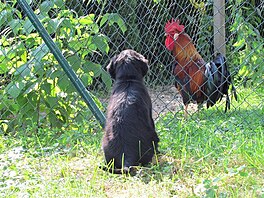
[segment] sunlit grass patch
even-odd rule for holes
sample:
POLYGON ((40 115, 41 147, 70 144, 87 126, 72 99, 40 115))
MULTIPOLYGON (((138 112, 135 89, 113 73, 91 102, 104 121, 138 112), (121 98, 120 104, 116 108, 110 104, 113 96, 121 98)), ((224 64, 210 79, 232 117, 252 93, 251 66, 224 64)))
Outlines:
POLYGON ((263 108, 260 104, 263 100, 263 93, 260 91, 254 94, 249 90, 240 91, 243 97, 247 96, 247 103, 240 101, 234 103, 232 108, 227 114, 217 110, 220 106, 209 109, 204 109, 197 113, 192 114, 187 120, 182 118, 180 113, 168 113, 156 120, 156 128, 160 138, 159 150, 161 151, 148 167, 139 167, 135 176, 115 175, 105 172, 98 167, 104 163, 103 153, 101 147, 102 130, 93 123, 86 123, 75 127, 58 130, 40 129, 37 134, 34 130, 18 131, 16 136, 1 135, 0 140, 0 197, 7 197, 174 197, 262 197, 264 193, 264 169, 264 159, 263 108))

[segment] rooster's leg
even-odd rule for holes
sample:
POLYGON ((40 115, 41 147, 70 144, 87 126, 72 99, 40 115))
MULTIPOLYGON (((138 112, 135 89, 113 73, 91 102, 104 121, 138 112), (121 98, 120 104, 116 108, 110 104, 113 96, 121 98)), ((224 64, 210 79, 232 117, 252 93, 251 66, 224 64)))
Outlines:
POLYGON ((187 119, 188 115, 188 104, 186 104, 184 110, 184 118, 187 119))

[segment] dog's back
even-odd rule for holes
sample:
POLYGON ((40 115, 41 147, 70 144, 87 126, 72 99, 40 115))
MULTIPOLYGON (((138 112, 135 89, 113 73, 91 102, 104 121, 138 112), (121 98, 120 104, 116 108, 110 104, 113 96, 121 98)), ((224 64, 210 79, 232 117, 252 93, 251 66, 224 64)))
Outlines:
POLYGON ((108 163, 114 160, 114 167, 119 169, 136 165, 140 163, 144 165, 151 161, 159 140, 157 135, 152 117, 152 109, 151 100, 143 81, 143 76, 147 73, 145 72, 147 65, 145 62, 140 59, 133 62, 133 58, 130 57, 130 61, 124 61, 121 59, 117 62, 113 61, 111 67, 115 67, 114 70, 118 72, 114 74, 116 81, 113 88, 108 107, 107 116, 107 120, 105 130, 105 134, 103 138, 103 149, 107 163, 108 163), (135 70, 136 67, 143 67, 144 71, 140 74, 140 70, 135 70), (137 73, 136 76, 130 74, 132 73, 137 73), (123 61, 121 65, 119 61, 123 61))

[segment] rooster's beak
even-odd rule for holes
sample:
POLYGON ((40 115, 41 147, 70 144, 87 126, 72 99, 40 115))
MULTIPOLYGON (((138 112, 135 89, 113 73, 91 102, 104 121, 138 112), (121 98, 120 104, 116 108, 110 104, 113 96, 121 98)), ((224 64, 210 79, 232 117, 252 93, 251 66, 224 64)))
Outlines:
POLYGON ((175 41, 178 39, 179 33, 175 33, 173 38, 174 38, 175 41))

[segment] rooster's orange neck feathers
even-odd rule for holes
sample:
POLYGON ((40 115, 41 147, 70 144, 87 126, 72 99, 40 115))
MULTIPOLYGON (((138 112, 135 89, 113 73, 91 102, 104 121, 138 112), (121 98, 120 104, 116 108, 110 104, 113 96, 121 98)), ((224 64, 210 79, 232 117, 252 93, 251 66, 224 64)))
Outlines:
POLYGON ((177 62, 183 66, 185 66, 188 62, 193 61, 195 62, 199 60, 203 60, 199 53, 197 51, 191 39, 187 34, 183 33, 181 34, 180 34, 174 43, 174 48, 173 52, 177 62))
POLYGON ((198 61, 204 62, 202 58, 198 52, 193 44, 191 39, 188 35, 188 34, 184 33, 184 29, 185 29, 184 25, 180 25, 180 21, 177 19, 171 19, 171 20, 167 22, 164 29, 167 36, 165 41, 165 45, 166 47, 169 51, 173 51, 174 56, 178 63, 184 67, 188 62, 196 61, 200 60, 198 61))

